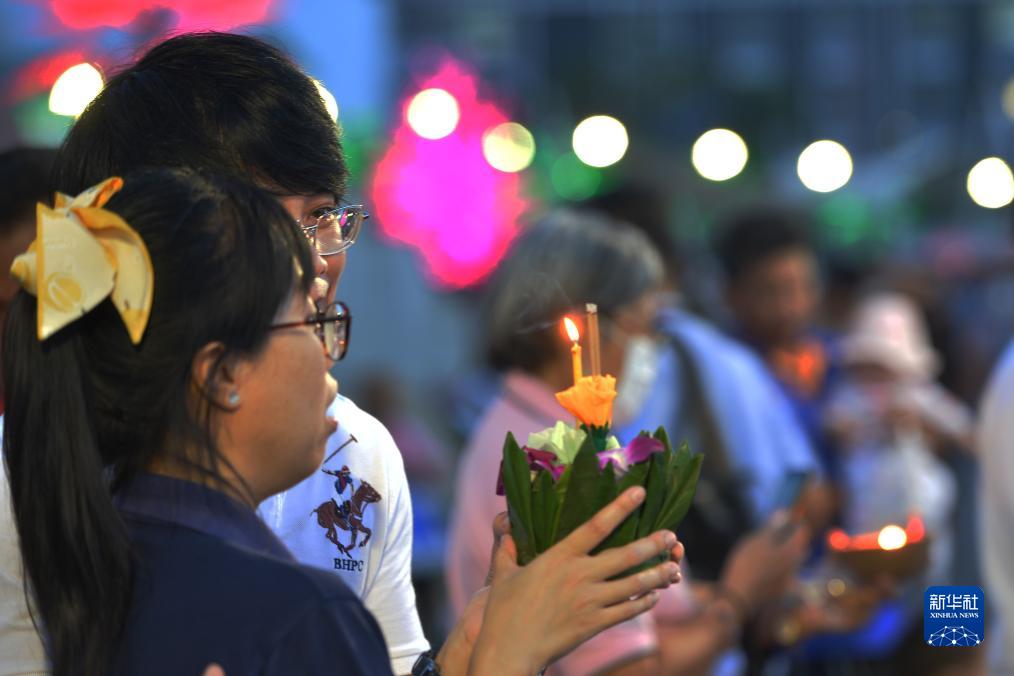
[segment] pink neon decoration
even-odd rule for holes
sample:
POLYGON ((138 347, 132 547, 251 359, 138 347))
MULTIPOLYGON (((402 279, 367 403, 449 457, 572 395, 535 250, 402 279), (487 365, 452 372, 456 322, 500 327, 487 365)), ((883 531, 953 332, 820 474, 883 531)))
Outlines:
POLYGON ((117 28, 125 27, 136 19, 141 12, 157 10, 170 10, 178 16, 173 28, 180 30, 211 29, 225 30, 236 26, 262 22, 267 19, 273 0, 219 0, 212 2, 205 0, 50 0, 51 11, 64 26, 78 30, 107 26, 117 28))
POLYGON ((500 172, 489 165, 482 153, 482 136, 486 131, 509 119, 495 104, 479 99, 476 79, 464 66, 448 57, 433 76, 418 83, 412 94, 427 88, 442 88, 456 98, 460 111, 460 119, 455 130, 444 138, 432 140, 422 138, 413 132, 405 118, 411 95, 402 103, 401 118, 389 146, 375 168, 370 189, 371 199, 380 229, 386 237, 414 248, 424 260, 426 274, 438 285, 447 288, 462 288, 475 284, 489 275, 504 255, 518 228, 518 220, 527 205, 522 195, 521 178, 516 174, 500 172))

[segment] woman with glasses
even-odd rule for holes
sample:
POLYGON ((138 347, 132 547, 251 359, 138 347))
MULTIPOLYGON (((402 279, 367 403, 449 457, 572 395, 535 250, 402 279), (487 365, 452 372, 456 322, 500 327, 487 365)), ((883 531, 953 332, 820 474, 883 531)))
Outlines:
MULTIPOLYGON (((334 301, 338 283, 366 216, 360 207, 343 207, 348 175, 337 126, 325 108, 313 80, 281 50, 251 36, 220 33, 180 34, 156 45, 111 78, 70 129, 57 157, 55 188, 74 194, 112 175, 123 175, 144 167, 185 167, 250 178, 275 197, 316 246, 314 296, 323 306, 334 301)), ((329 438, 322 468, 289 490, 265 500, 258 512, 300 562, 326 569, 350 587, 378 620, 387 642, 393 671, 407 674, 419 656, 430 648, 418 615, 412 577, 413 525, 409 487, 400 453, 386 427, 347 396, 337 396, 328 413, 340 422, 338 430, 329 438), (339 471, 348 466, 350 491, 362 490, 360 522, 372 534, 366 542, 359 532, 354 547, 351 532, 329 516, 332 499, 340 509, 350 492, 339 499, 328 471, 339 471), (368 488, 373 489, 381 499, 367 503, 368 488)))
MULTIPOLYGON (((320 467, 326 439, 338 423, 326 413, 337 391, 327 369, 342 354, 347 318, 337 307, 318 312, 310 298, 313 256, 282 206, 252 186, 181 170, 164 170, 104 181, 74 198, 60 197, 52 209, 41 207, 36 241, 11 267, 21 287, 10 308, 3 350, 4 383, 8 394, 3 451, 33 610, 54 674, 197 674, 214 662, 231 674, 390 674, 387 650, 378 624, 346 585, 328 572, 298 564, 253 511, 262 500, 289 487, 320 467)), ((594 557, 587 554, 643 500, 643 491, 633 488, 560 545, 520 570, 508 535, 496 552, 492 588, 477 597, 427 673, 531 673, 599 630, 648 609, 679 571, 671 562, 630 577, 613 579, 626 569, 676 546, 674 534, 664 532, 594 557)))

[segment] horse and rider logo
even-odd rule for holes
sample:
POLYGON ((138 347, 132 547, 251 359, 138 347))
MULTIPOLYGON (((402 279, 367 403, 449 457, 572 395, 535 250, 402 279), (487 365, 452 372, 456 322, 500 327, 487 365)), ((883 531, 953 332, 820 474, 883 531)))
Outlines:
POLYGON ((360 481, 358 487, 353 492, 353 479, 348 466, 344 466, 339 470, 320 469, 326 474, 335 477, 334 486, 338 498, 342 500, 341 504, 334 498, 329 498, 310 514, 317 514, 317 524, 326 530, 325 537, 334 544, 341 553, 351 559, 353 549, 365 547, 372 535, 372 530, 363 525, 363 518, 365 507, 382 499, 380 495, 367 481, 360 481), (350 541, 347 545, 339 541, 338 529, 351 533, 350 541), (343 497, 347 490, 351 495, 350 499, 343 497), (360 532, 364 536, 356 543, 360 532))

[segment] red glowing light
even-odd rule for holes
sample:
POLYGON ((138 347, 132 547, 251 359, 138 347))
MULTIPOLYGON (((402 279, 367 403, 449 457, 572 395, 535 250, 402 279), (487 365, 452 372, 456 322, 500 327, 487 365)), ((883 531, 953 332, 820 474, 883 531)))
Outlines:
POLYGON ((860 534, 853 536, 850 545, 850 549, 879 549, 878 539, 879 531, 876 532, 860 534))
POLYGON ((77 30, 105 27, 122 28, 133 22, 143 11, 168 10, 177 16, 173 27, 179 30, 212 29, 225 30, 241 25, 263 22, 267 17, 273 0, 219 0, 212 2, 205 0, 50 0, 50 6, 53 13, 64 26, 77 30))
MULTIPOLYGON (((871 533, 864 533, 851 536, 841 530, 833 530, 828 535, 828 543, 832 548, 840 551, 857 550, 882 549, 881 545, 878 539, 883 530, 871 533)), ((904 529, 905 539, 899 548, 918 542, 925 537, 925 527, 921 518, 913 513, 909 519, 904 529)), ((894 550, 894 547, 886 549, 894 550)))
POLYGON ((830 546, 835 549, 844 550, 849 547, 851 540, 845 532, 840 530, 835 530, 829 534, 828 539, 830 546))
POLYGON ((923 521, 917 516, 912 516, 909 520, 905 530, 907 535, 908 541, 912 543, 920 541, 925 535, 925 527, 923 521))
POLYGON ((36 59, 21 67, 14 77, 9 93, 11 100, 17 102, 49 90, 62 73, 72 66, 89 60, 82 50, 71 50, 64 52, 49 55, 36 59))
POLYGON ((414 133, 404 120, 411 95, 403 102, 401 119, 387 150, 376 166, 370 191, 381 232, 391 239, 412 246, 423 258, 428 276, 441 286, 459 289, 477 283, 489 275, 503 256, 518 230, 517 222, 526 205, 519 176, 494 170, 483 156, 482 137, 488 129, 509 119, 496 105, 479 99, 476 78, 462 65, 447 58, 434 75, 419 83, 412 93, 435 87, 445 90, 455 98, 460 110, 460 118, 453 132, 439 139, 425 139, 414 133))

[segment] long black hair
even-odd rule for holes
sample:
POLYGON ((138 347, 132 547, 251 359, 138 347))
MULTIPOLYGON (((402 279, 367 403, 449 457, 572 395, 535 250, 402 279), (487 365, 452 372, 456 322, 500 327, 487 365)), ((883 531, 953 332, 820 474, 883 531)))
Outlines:
POLYGON ((104 674, 122 631, 129 603, 133 565, 126 530, 113 505, 111 494, 156 457, 170 456, 199 468, 224 483, 210 427, 211 397, 193 406, 192 360, 209 343, 220 342, 228 355, 255 355, 267 342, 269 327, 294 291, 307 292, 314 273, 307 241, 278 202, 252 185, 184 170, 158 170, 127 177, 123 188, 105 207, 124 218, 145 241, 154 267, 154 297, 149 323, 140 345, 134 345, 109 299, 41 343, 36 336, 36 297, 20 290, 9 311, 2 354, 7 403, 3 446, 25 570, 54 674, 104 674))
POLYGON ((113 174, 121 175, 148 166, 201 168, 224 174, 244 176, 273 192, 309 195, 326 192, 341 200, 348 175, 335 122, 331 119, 313 81, 280 50, 256 38, 236 34, 209 32, 177 35, 155 46, 134 64, 115 75, 77 120, 60 149, 53 184, 64 192, 75 194, 113 174))

